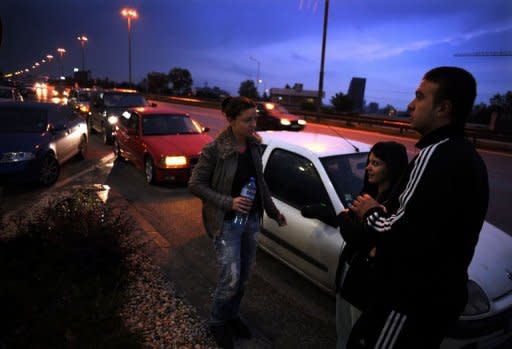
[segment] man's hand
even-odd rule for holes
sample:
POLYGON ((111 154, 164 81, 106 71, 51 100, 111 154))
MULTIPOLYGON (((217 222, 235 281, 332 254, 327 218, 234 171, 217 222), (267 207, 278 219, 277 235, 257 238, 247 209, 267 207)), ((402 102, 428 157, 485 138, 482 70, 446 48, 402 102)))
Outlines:
POLYGON ((252 201, 246 197, 240 196, 233 199, 232 208, 232 210, 241 212, 245 214, 248 214, 252 205, 252 201))
POLYGON ((368 194, 364 194, 359 196, 353 201, 352 206, 350 209, 358 218, 362 220, 367 212, 369 210, 375 207, 377 207, 381 206, 378 202, 369 195, 368 194))

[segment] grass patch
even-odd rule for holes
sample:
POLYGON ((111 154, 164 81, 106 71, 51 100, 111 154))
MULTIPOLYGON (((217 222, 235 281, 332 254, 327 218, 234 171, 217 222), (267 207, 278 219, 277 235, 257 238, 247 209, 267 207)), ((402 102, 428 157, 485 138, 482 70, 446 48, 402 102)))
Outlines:
POLYGON ((140 334, 132 333, 126 329, 118 312, 125 299, 123 291, 126 285, 128 273, 124 262, 129 255, 133 253, 135 244, 130 239, 131 232, 129 221, 116 214, 96 196, 96 189, 78 189, 63 198, 52 201, 37 210, 27 219, 19 219, 15 224, 17 230, 14 236, 0 241, 0 348, 21 348, 140 348, 140 334))

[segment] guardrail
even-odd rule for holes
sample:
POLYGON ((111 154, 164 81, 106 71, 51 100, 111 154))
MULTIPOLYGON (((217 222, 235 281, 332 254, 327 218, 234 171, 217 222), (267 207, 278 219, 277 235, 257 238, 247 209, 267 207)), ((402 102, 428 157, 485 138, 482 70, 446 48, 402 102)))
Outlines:
MULTIPOLYGON (((338 126, 355 127, 363 127, 367 129, 373 129, 377 128, 386 129, 393 129, 397 131, 402 135, 417 135, 410 128, 410 122, 404 118, 350 113, 338 114, 334 114, 306 111, 293 111, 293 113, 303 115, 309 121, 324 124, 330 124, 338 126)), ((491 130, 486 125, 474 124, 468 124, 465 130, 465 135, 475 143, 482 139, 499 142, 511 143, 512 148, 512 134, 502 133, 491 130)), ((150 94, 146 96, 151 99, 167 102, 183 104, 209 108, 220 108, 220 100, 209 100, 190 97, 181 97, 154 95, 150 94)))

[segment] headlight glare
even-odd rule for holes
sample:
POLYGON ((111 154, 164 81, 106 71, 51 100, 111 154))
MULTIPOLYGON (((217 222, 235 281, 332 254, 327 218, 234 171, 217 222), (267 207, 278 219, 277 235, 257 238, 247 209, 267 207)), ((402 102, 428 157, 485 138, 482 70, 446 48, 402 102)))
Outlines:
POLYGON ((2 159, 1 157, 0 162, 5 163, 15 162, 26 161, 31 160, 35 158, 35 154, 30 152, 8 152, 3 154, 2 159))
POLYGON ((485 313, 490 310, 490 305, 488 297, 482 289, 477 283, 472 280, 468 280, 468 302, 462 314, 462 315, 467 316, 477 315, 485 313))
POLYGON ((184 156, 166 156, 162 159, 163 164, 168 168, 173 168, 186 167, 187 165, 187 158, 184 156))
POLYGON ((113 125, 117 123, 118 121, 118 117, 116 116, 111 115, 113 116, 109 116, 107 120, 108 120, 109 124, 113 125))
POLYGON ((280 122, 281 124, 287 126, 291 124, 291 122, 287 119, 281 119, 280 122))
POLYGON ((298 124, 301 125, 306 125, 306 121, 301 119, 299 121, 298 119, 298 124))

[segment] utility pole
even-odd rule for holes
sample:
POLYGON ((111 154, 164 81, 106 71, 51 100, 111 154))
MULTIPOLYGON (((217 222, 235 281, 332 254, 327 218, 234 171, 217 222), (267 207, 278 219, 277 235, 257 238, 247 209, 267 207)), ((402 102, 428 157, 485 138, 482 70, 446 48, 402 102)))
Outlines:
POLYGON ((322 50, 321 57, 321 61, 319 78, 318 97, 318 110, 320 110, 322 104, 323 94, 323 84, 324 68, 325 54, 326 42, 327 32, 328 16, 329 4, 329 0, 325 0, 324 16, 323 29, 322 50))

